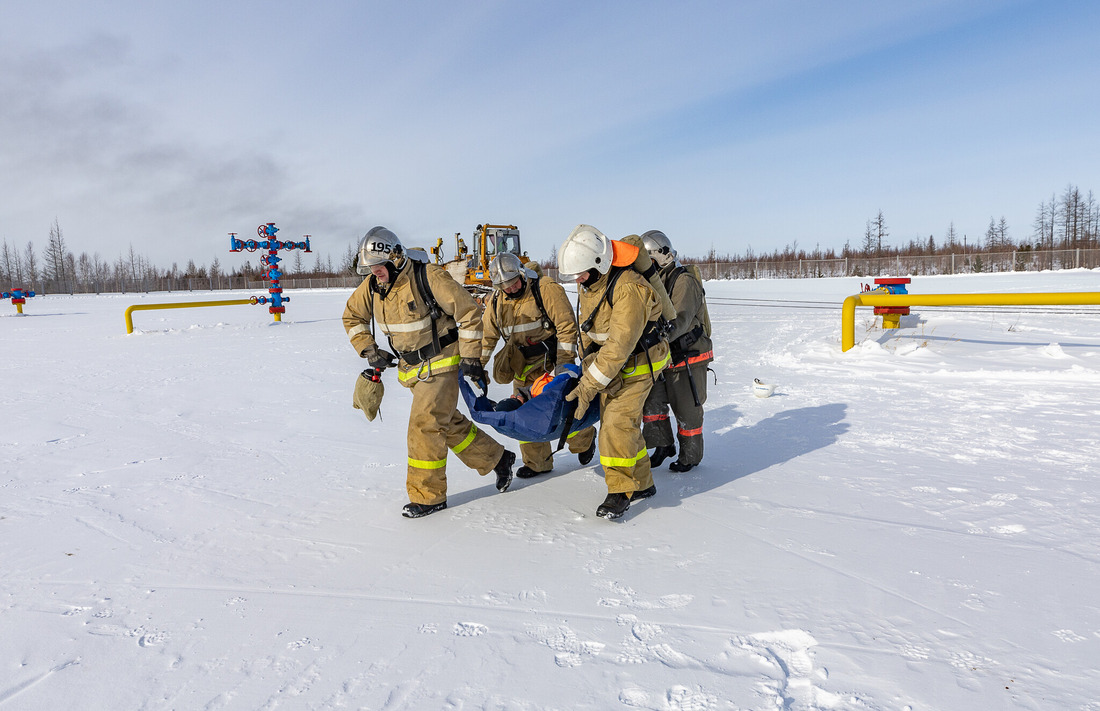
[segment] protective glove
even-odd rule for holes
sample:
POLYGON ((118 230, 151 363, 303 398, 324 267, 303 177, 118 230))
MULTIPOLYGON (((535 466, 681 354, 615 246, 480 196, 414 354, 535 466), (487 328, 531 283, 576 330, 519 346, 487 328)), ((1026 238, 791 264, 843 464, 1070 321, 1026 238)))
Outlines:
POLYGON ((395 366, 397 358, 393 354, 379 348, 375 345, 371 345, 364 349, 360 356, 366 358, 372 368, 380 370, 395 366))
POLYGON ((591 402, 599 396, 600 390, 594 381, 586 375, 582 375, 574 389, 564 397, 566 401, 577 401, 577 406, 574 415, 574 420, 579 420, 583 418, 591 402))
POLYGON ((567 362, 563 362, 558 364, 554 367, 553 372, 554 378, 564 373, 574 374, 572 370, 566 366, 574 366, 575 364, 571 359, 567 362))
POLYGON ((460 361, 460 372, 461 374, 480 386, 483 391, 487 391, 488 379, 486 372, 481 362, 478 358, 462 358, 460 361))

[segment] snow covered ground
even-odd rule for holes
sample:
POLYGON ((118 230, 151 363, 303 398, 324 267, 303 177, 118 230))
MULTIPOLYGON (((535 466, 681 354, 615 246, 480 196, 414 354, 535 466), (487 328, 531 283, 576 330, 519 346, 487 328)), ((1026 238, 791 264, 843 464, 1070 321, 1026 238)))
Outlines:
MULTIPOLYGON (((517 482, 505 495, 451 457, 449 509, 422 520, 404 520, 405 427, 410 398, 389 373, 381 420, 370 423, 349 402, 362 363, 348 346, 339 318, 348 290, 293 292, 283 323, 253 305, 135 313, 136 333, 126 336, 122 312, 129 304, 228 297, 220 293, 35 297, 21 318, 7 301, 0 306, 0 709, 649 709, 667 711, 734 709, 1100 709, 1100 443, 1100 309, 1086 308, 915 309, 898 331, 874 330, 870 309, 858 310, 855 349, 840 352, 840 302, 865 279, 709 282, 717 355, 707 408, 705 463, 686 475, 655 471, 658 494, 613 523, 593 515, 605 492, 600 469, 561 455, 552 476, 517 482), (753 377, 778 385, 771 399, 752 397, 753 377)), ((911 292, 1100 291, 1100 271, 914 278, 911 292)))

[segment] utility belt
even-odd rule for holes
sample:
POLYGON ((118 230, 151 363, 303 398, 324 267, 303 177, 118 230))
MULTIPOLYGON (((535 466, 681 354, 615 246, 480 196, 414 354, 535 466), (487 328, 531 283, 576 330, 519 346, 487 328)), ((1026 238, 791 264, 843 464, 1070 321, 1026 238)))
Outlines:
MULTIPOLYGON (((670 322, 666 321, 662 316, 657 319, 647 323, 639 340, 630 354, 631 357, 647 352, 652 347, 661 341, 666 339, 668 332, 672 327, 670 322)), ((600 351, 601 345, 593 341, 584 350, 582 358, 600 351)))
POLYGON ((456 328, 449 331, 438 339, 438 346, 434 342, 414 351, 402 352, 398 352, 399 358, 409 365, 417 365, 434 357, 441 353, 444 348, 458 340, 458 330, 456 328))
POLYGON ((691 348, 699 339, 703 333, 703 329, 702 325, 698 325, 678 338, 670 342, 670 349, 674 363, 678 363, 688 356, 693 355, 697 355, 698 351, 692 351, 691 348))
POLYGON ((657 320, 649 321, 643 330, 642 335, 632 352, 631 356, 646 352, 652 347, 661 341, 666 339, 668 333, 672 326, 669 322, 660 316, 657 320))
POLYGON ((526 360, 543 354, 547 354, 552 358, 556 356, 557 346, 557 337, 554 335, 542 341, 530 345, 520 346, 517 348, 526 360))

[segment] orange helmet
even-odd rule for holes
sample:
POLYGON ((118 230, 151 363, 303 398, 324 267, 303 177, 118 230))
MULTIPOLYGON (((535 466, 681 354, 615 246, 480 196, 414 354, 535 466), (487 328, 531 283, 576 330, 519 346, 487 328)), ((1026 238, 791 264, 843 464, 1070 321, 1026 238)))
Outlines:
POLYGON ((537 397, 543 390, 554 378, 554 374, 551 372, 547 372, 534 381, 530 389, 531 397, 537 397))

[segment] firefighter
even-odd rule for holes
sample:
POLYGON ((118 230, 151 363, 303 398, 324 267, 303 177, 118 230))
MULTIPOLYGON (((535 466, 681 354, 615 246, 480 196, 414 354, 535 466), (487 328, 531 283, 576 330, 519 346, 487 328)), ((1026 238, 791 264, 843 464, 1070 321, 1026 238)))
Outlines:
MULTIPOLYGON (((574 363, 577 355, 578 330, 574 312, 563 287, 554 281, 540 278, 514 254, 506 252, 495 257, 488 267, 495 293, 489 300, 482 318, 482 364, 487 365, 498 341, 504 339, 504 346, 498 354, 492 376, 502 384, 512 384, 514 395, 529 395, 532 384, 544 374, 554 372, 556 367, 574 363)), ((522 442, 519 447, 524 464, 516 472, 516 477, 529 478, 549 472, 554 467, 551 442, 522 442)), ((572 434, 568 439, 570 451, 578 456, 581 465, 586 465, 593 459, 596 443, 596 429, 591 427, 572 434)))
POLYGON ((413 392, 407 434, 407 490, 410 502, 403 507, 402 515, 414 519, 447 508, 446 474, 448 447, 467 466, 484 475, 495 472, 497 489, 504 493, 510 485, 515 456, 458 411, 459 373, 484 382, 485 374, 479 357, 481 338, 480 309, 474 298, 438 266, 419 259, 419 252, 407 253, 394 233, 383 227, 374 227, 360 240, 357 273, 372 276, 357 287, 347 302, 342 319, 353 348, 377 370, 397 366, 399 382, 413 392), (377 346, 374 324, 386 335, 392 354, 377 346))
POLYGON ((558 255, 558 269, 578 282, 581 343, 583 350, 582 373, 577 386, 566 398, 577 402, 575 417, 580 418, 591 404, 600 408, 599 448, 608 494, 596 512, 597 516, 612 519, 621 517, 632 502, 653 496, 656 492, 642 430, 642 410, 655 378, 669 362, 669 349, 661 328, 661 308, 659 299, 645 279, 632 266, 638 255, 638 247, 610 239, 590 225, 578 225, 561 246, 558 255))
POLYGON ((668 467, 673 472, 687 472, 699 464, 703 456, 703 405, 706 400, 706 374, 713 355, 704 290, 696 272, 681 265, 668 237, 662 231, 652 230, 642 234, 643 244, 659 269, 659 273, 677 313, 668 335, 672 361, 653 387, 645 404, 643 431, 647 447, 655 448, 650 457, 652 467, 657 467, 666 459, 676 455, 675 441, 679 443, 679 455, 668 467), (677 429, 674 441, 669 412, 670 407, 676 419, 677 429))

